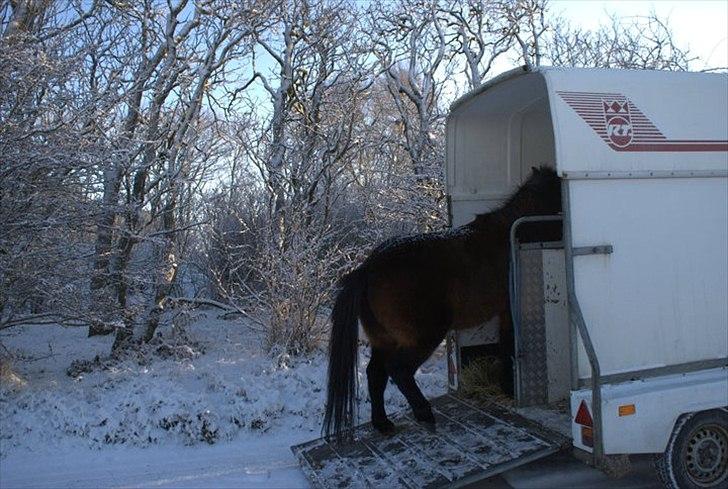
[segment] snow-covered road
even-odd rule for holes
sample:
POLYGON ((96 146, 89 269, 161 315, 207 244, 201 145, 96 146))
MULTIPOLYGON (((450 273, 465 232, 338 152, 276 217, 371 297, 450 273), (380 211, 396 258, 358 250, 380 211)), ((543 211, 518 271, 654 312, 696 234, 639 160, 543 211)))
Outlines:
POLYGON ((263 438, 241 442, 228 442, 210 446, 180 447, 158 447, 140 448, 120 447, 98 450, 85 448, 69 449, 52 453, 22 450, 0 460, 0 485, 3 489, 20 488, 168 488, 197 488, 204 487, 227 488, 305 488, 309 485, 289 449, 289 445, 302 441, 299 436, 279 437, 273 440, 263 438))
MULTIPOLYGON (((206 447, 158 447, 142 449, 124 448, 101 450, 77 449, 59 453, 42 454, 33 452, 16 453, 0 461, 0 485, 3 489, 38 488, 48 489, 73 488, 255 488, 305 488, 309 485, 288 448, 288 443, 297 443, 295 435, 288 440, 282 439, 269 443, 264 439, 242 443, 227 443, 206 447)), ((472 485, 467 489, 574 488, 606 489, 611 488, 657 489, 661 487, 648 456, 633 459, 633 472, 622 479, 612 479, 566 454, 561 453, 472 485)))

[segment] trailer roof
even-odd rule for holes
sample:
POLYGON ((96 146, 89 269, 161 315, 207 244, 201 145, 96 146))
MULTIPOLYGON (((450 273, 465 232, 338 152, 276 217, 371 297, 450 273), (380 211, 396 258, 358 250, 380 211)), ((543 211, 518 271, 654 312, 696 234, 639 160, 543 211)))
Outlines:
POLYGON ((503 115, 516 114, 535 99, 547 97, 554 138, 555 165, 562 176, 588 178, 637 174, 683 173, 725 175, 728 171, 728 74, 718 74, 640 70, 565 68, 540 68, 532 70, 521 67, 502 74, 452 103, 449 119, 455 118, 462 112, 482 114, 484 119, 493 114, 503 115))

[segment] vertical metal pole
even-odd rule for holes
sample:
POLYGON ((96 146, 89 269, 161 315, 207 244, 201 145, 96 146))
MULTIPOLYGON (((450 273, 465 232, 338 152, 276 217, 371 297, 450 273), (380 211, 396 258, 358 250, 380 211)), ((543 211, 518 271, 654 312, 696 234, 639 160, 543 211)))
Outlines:
POLYGON ((451 229, 452 229, 453 225, 453 217, 452 200, 452 196, 448 193, 447 195, 446 193, 447 219, 447 227, 451 229))
MULTIPOLYGON (((569 180, 562 179, 562 207, 564 211, 563 239, 564 241, 570 321, 575 325, 583 342, 591 368, 592 409, 594 441, 593 453, 594 465, 599 466, 604 455, 602 419, 601 384, 600 367, 593 344, 590 337, 576 296, 573 261, 574 260, 571 227, 570 190, 569 180)), ((578 383, 578 370, 573 373, 578 383)), ((576 341, 571 347, 577 349, 576 341)))
POLYGON ((569 206, 568 185, 566 181, 562 179, 562 206, 564 219, 562 229, 562 239, 564 243, 564 256, 566 272, 567 296, 567 310, 570 332, 571 383, 571 388, 574 392, 579 389, 579 334, 576 321, 572 319, 571 307, 572 301, 572 294, 575 298, 575 292, 571 293, 574 288, 573 267, 573 249, 571 235, 571 219, 569 206))

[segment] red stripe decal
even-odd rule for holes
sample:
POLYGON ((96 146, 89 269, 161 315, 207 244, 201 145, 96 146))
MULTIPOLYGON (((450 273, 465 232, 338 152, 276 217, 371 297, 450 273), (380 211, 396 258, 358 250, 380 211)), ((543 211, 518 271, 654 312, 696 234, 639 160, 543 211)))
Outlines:
POLYGON ((614 93, 580 92, 566 92, 558 91, 557 93, 613 150, 623 152, 728 152, 728 140, 671 140, 666 138, 650 119, 622 94, 614 93))

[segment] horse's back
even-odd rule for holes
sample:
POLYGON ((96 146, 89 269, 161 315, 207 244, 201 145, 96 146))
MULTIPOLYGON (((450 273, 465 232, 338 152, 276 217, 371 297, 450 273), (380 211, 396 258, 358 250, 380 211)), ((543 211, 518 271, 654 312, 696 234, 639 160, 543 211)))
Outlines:
POLYGON ((446 330, 451 326, 458 304, 455 298, 467 293, 465 289, 471 284, 475 265, 467 249, 467 236, 463 233, 433 233, 385 242, 376 249, 365 263, 367 278, 367 305, 370 311, 369 316, 362 319, 365 330, 373 343, 386 343, 391 347, 407 347, 440 340, 446 330))

